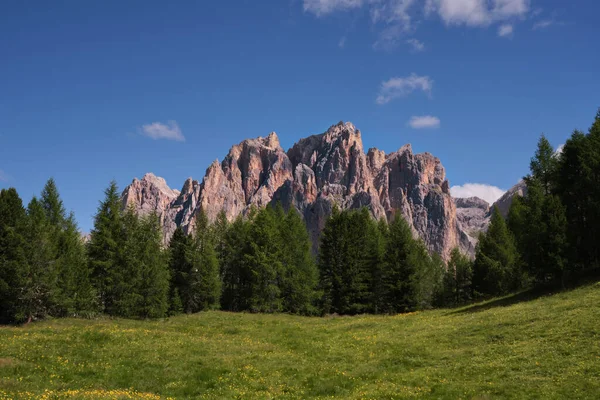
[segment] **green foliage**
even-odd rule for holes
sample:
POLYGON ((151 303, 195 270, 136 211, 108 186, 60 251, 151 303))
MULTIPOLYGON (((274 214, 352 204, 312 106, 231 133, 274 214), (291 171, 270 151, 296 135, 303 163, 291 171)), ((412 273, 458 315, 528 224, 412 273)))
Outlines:
POLYGON ((63 316, 92 315, 97 308, 94 290, 91 285, 89 267, 84 246, 73 213, 67 215, 54 180, 50 178, 45 185, 42 191, 40 202, 44 210, 48 224, 49 236, 48 248, 55 260, 58 288, 55 307, 53 314, 57 316, 63 316))
POLYGON ((473 262, 457 248, 453 248, 450 258, 447 265, 447 270, 444 276, 444 303, 449 304, 458 305, 466 303, 472 299, 472 292, 471 288, 473 275, 473 262))
POLYGON ((243 266, 246 270, 245 275, 249 277, 248 296, 247 302, 249 310, 255 312, 276 312, 282 310, 281 289, 278 284, 278 279, 283 269, 282 260, 282 246, 277 227, 277 222, 272 208, 268 207, 257 211, 256 215, 252 220, 249 230, 249 246, 244 258, 243 266))
POLYGON ((522 272, 519 267, 519 258, 514 239, 497 207, 494 207, 489 227, 487 233, 481 235, 476 251, 476 259, 473 268, 473 286, 474 292, 484 295, 498 295, 505 294, 520 287, 522 282, 523 276, 522 272))
POLYGON ((530 167, 531 175, 525 179, 528 184, 532 180, 537 180, 542 189, 545 196, 550 194, 554 186, 558 165, 558 160, 552 146, 546 137, 542 135, 539 140, 535 154, 530 163, 530 167))
POLYGON ((158 217, 153 214, 140 218, 131 207, 125 213, 123 217, 125 236, 124 247, 118 264, 119 268, 110 275, 113 283, 111 304, 113 304, 111 314, 127 317, 156 318, 164 317, 168 311, 169 277, 167 258, 162 250, 162 236, 158 217))
MULTIPOLYGON (((374 283, 373 278, 376 271, 376 263, 380 262, 382 241, 380 230, 367 209, 342 211, 335 208, 327 222, 321 237, 319 258, 320 288, 322 292, 322 308, 324 313, 356 314, 372 311, 381 300, 373 298, 372 290, 374 283)), ((381 286, 381 278, 377 277, 378 281, 375 285, 381 286)))
POLYGON ((233 311, 249 310, 248 302, 250 291, 250 278, 247 268, 245 268, 245 254, 248 250, 250 241, 249 232, 251 221, 239 216, 233 223, 229 225, 220 241, 221 247, 219 251, 221 278, 223 282, 221 300, 221 307, 226 310, 233 311))
MULTIPOLYGON (((215 248, 215 237, 214 233, 209 225, 208 218, 201 210, 196 219, 196 229, 195 236, 191 242, 191 258, 190 263, 191 269, 188 276, 188 283, 190 287, 191 296, 190 301, 193 312, 218 308, 221 289, 221 283, 219 273, 219 262, 215 248)), ((189 307, 185 310, 189 313, 189 307)))
POLYGON ((280 216, 278 229, 282 248, 281 257, 282 267, 279 278, 282 301, 282 311, 297 314, 310 315, 316 313, 315 304, 317 299, 315 290, 318 282, 318 272, 311 251, 311 242, 303 220, 295 209, 291 208, 286 215, 282 215, 282 210, 275 215, 280 216))
POLYGON ((19 299, 20 289, 25 284, 26 276, 25 239, 23 235, 26 222, 26 214, 21 200, 17 192, 14 188, 0 190, 0 323, 9 323, 15 321, 21 304, 19 299))
POLYGON ((24 230, 26 263, 22 268, 24 280, 18 294, 19 308, 16 315, 18 320, 25 321, 46 317, 56 305, 58 297, 57 272, 53 251, 50 225, 41 202, 34 197, 28 205, 26 221, 24 230))
POLYGON ((121 206, 116 182, 112 181, 105 191, 105 198, 100 204, 94 219, 94 228, 91 233, 88 245, 88 255, 90 266, 92 283, 97 291, 101 312, 113 313, 114 309, 113 300, 116 296, 115 289, 121 283, 115 280, 121 278, 120 268, 124 250, 125 236, 121 206))
POLYGON ((557 193, 565 207, 568 224, 568 236, 569 248, 568 252, 570 267, 573 271, 600 265, 600 109, 587 135, 576 130, 565 144, 560 158, 557 193))

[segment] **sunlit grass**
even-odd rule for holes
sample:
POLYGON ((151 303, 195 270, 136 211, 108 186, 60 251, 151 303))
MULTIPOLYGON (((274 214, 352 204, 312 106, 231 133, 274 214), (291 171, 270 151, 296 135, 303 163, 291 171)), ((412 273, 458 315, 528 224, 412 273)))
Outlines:
POLYGON ((92 321, 68 319, 41 322, 22 327, 0 327, 0 399, 29 398, 59 399, 64 398, 97 399, 220 398, 293 399, 334 397, 356 399, 434 398, 455 399, 520 398, 557 399, 600 398, 600 282, 575 290, 503 307, 494 305, 422 312, 395 316, 372 316, 311 318, 282 315, 263 315, 211 312, 159 321, 140 321, 103 319, 92 321))

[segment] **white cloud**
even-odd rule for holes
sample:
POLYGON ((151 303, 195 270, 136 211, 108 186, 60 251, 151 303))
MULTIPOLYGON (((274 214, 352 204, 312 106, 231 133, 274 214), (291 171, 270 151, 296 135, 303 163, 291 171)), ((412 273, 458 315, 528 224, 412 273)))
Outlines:
POLYGON ((493 17, 498 20, 515 17, 522 17, 526 15, 530 8, 530 0, 493 0, 494 6, 491 12, 493 17))
POLYGON ((155 140, 162 139, 172 140, 177 141, 185 141, 185 138, 182 133, 178 125, 175 121, 169 121, 165 124, 158 122, 154 122, 150 124, 143 125, 141 129, 142 135, 149 137, 155 140))
POLYGON ((338 47, 343 48, 345 47, 346 40, 346 36, 342 36, 344 37, 341 37, 338 43, 338 47))
POLYGON ((498 30, 498 36, 503 37, 508 37, 512 36, 513 32, 513 26, 510 24, 504 24, 500 26, 498 30))
POLYGON ((494 24, 510 23, 511 25, 532 15, 530 11, 530 0, 303 0, 304 11, 320 18, 338 12, 346 12, 366 8, 379 37, 373 46, 374 48, 388 50, 402 42, 402 38, 415 32, 423 17, 438 16, 446 26, 455 26, 464 25, 474 27, 485 27, 494 24))
POLYGON ((505 192, 505 191, 495 186, 490 185, 486 184, 472 183, 467 183, 463 185, 452 186, 450 189, 451 195, 456 198, 478 197, 486 201, 490 204, 492 204, 498 200, 505 192))
POLYGON ((363 4, 363 0, 304 0, 304 11, 314 13, 317 17, 321 17, 336 11, 346 11, 355 8, 360 8, 363 4))
POLYGON ((377 104, 385 104, 396 98, 405 96, 417 90, 420 90, 430 95, 433 85, 433 80, 427 76, 419 76, 414 73, 407 77, 395 77, 381 83, 380 90, 376 100, 377 104))
POLYGON ((415 129, 436 128, 440 128, 440 119, 434 116, 430 116, 412 116, 409 122, 409 126, 415 129))
POLYGON ((533 25, 532 30, 539 30, 547 28, 551 26, 555 23, 554 20, 542 20, 537 22, 533 25))
POLYGON ((8 182, 9 178, 9 177, 4 171, 0 169, 0 182, 8 182))
POLYGON ((486 0, 426 0, 425 9, 425 14, 428 15, 435 13, 448 25, 486 26, 494 22, 510 20, 516 18, 524 18, 530 9, 530 0, 494 0, 490 1, 486 0))
POLYGON ((415 52, 421 52, 425 50, 425 46, 424 43, 414 38, 413 38, 406 40, 406 43, 410 45, 415 52))

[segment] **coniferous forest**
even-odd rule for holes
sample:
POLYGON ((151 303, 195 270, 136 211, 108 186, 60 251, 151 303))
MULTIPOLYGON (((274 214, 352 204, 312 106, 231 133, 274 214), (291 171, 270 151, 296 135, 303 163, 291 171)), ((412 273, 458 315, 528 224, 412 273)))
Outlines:
POLYGON ((525 179, 527 190, 524 197, 515 197, 506 219, 494 208, 488 232, 480 236, 474 261, 455 248, 446 264, 437 254, 430 254, 422 241, 415 238, 408 224, 399 213, 390 222, 374 220, 367 209, 344 211, 334 209, 322 233, 318 254, 313 254, 308 233, 301 217, 294 209, 286 211, 280 206, 255 209, 229 223, 222 213, 212 225, 202 213, 197 216, 193 232, 175 231, 168 247, 164 249, 158 215, 139 216, 131 209, 123 210, 116 182, 109 184, 95 216, 94 227, 87 242, 81 237, 74 215, 65 209, 53 179, 48 180, 40 194, 25 205, 14 187, 0 191, 0 323, 22 323, 47 317, 90 317, 101 314, 130 318, 157 318, 212 309, 267 313, 280 312, 307 315, 377 313, 394 314, 435 307, 451 306, 543 285, 565 286, 582 274, 599 267, 600 255, 600 110, 588 132, 575 131, 557 154, 544 135, 540 138, 525 179))

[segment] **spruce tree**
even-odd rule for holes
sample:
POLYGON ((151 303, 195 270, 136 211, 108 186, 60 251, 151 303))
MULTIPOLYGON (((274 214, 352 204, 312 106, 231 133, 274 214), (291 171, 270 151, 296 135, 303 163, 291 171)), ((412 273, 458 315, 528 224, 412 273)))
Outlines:
POLYGON ((113 312, 113 302, 116 295, 113 290, 121 282, 116 282, 115 278, 122 276, 119 271, 124 249, 125 239, 120 200, 116 182, 112 181, 105 191, 105 198, 100 204, 94 219, 94 227, 91 233, 88 245, 88 253, 92 282, 98 296, 100 310, 109 314, 113 312))
POLYGON ((190 291, 190 304, 186 304, 186 311, 190 311, 194 312, 218 308, 221 291, 221 283, 219 273, 219 261, 215 250, 214 233, 209 225, 208 218, 201 209, 196 218, 196 224, 195 235, 192 241, 190 263, 191 270, 189 272, 188 276, 190 291))
POLYGON ((279 212, 275 214, 278 219, 279 237, 283 248, 281 254, 282 267, 279 282, 282 300, 282 311, 299 314, 315 314, 315 308, 317 277, 317 269, 311 251, 311 242, 303 220, 294 208, 290 208, 286 214, 279 212))
POLYGON ((512 235, 508 229, 504 220, 497 207, 494 207, 489 227, 487 233, 481 235, 476 251, 476 257, 473 269, 473 289, 476 294, 485 295, 498 295, 505 294, 519 287, 522 281, 522 273, 518 267, 518 253, 512 235))
POLYGON ((19 290, 18 296, 20 305, 17 314, 17 319, 29 322, 34 319, 43 318, 50 314, 56 305, 59 292, 57 278, 57 271, 51 243, 52 230, 41 202, 35 197, 28 203, 26 222, 24 233, 25 240, 26 268, 23 285, 19 290))
POLYGON ((190 260, 192 249, 192 238, 184 233, 182 227, 177 227, 169 243, 169 260, 170 282, 170 311, 172 315, 181 312, 192 312, 191 303, 187 298, 189 295, 189 274, 192 268, 190 260), (187 307, 183 306, 187 303, 187 307))
POLYGON ((558 160, 552 146, 546 137, 542 135, 538 142, 535 154, 530 163, 531 176, 524 178, 528 184, 531 179, 534 179, 538 181, 543 191, 544 195, 549 195, 555 183, 558 164, 558 160))
POLYGON ((340 312, 342 308, 341 300, 344 283, 342 275, 345 267, 345 258, 346 260, 344 241, 345 243, 345 215, 335 205, 331 214, 328 218, 321 234, 320 240, 318 264, 319 268, 319 288, 322 293, 321 308, 325 314, 336 312, 340 312))
POLYGON ((282 310, 281 292, 277 280, 283 268, 281 260, 282 248, 273 209, 269 206, 258 211, 252 220, 249 230, 249 249, 244 255, 244 262, 243 266, 246 270, 246 274, 250 277, 249 293, 247 298, 249 310, 253 312, 276 312, 282 310))
POLYGON ((445 291, 444 289, 446 303, 457 305, 462 304, 471 300, 471 290, 473 269, 472 266, 472 261, 457 248, 454 248, 451 253, 450 260, 448 261, 447 270, 444 279, 445 291))
POLYGON ((385 259, 387 240, 389 235, 388 224, 385 218, 381 218, 378 222, 376 227, 373 231, 372 236, 372 245, 368 257, 368 261, 371 269, 370 290, 371 295, 370 304, 371 312, 378 314, 384 311, 385 292, 384 281, 383 281, 385 269, 385 259))
POLYGON ((58 316, 90 315, 94 312, 95 306, 94 294, 89 280, 89 268, 83 244, 73 214, 67 215, 54 180, 50 178, 45 185, 42 191, 40 202, 44 210, 50 231, 49 244, 49 250, 55 260, 56 270, 58 281, 58 291, 54 313, 58 316))
POLYGON ((27 273, 27 265, 24 233, 26 216, 22 201, 14 188, 0 190, 0 324, 15 322, 21 305, 19 296, 21 288, 25 285, 27 273))
POLYGON ((220 252, 220 271, 222 282, 223 282, 221 300, 221 307, 226 310, 233 311, 249 310, 249 300, 251 293, 251 277, 247 268, 245 256, 250 245, 250 229, 251 219, 245 219, 240 215, 234 222, 227 227, 222 242, 223 247, 220 252))
POLYGON ((58 257, 56 261, 58 273, 58 282, 60 297, 60 306, 58 315, 81 316, 89 317, 95 314, 98 309, 96 293, 91 283, 90 276, 90 271, 85 246, 73 214, 71 212, 64 222, 64 229, 60 235, 60 240, 58 244, 58 257))
POLYGON ((140 234, 138 239, 139 251, 138 258, 141 268, 138 290, 141 298, 141 307, 136 314, 143 318, 160 318, 166 316, 168 309, 169 279, 169 275, 167 254, 162 250, 162 232, 159 217, 154 213, 141 218, 139 226, 140 234))
POLYGON ((383 305, 384 311, 388 313, 407 312, 415 309, 417 305, 416 289, 416 282, 415 277, 418 270, 418 257, 424 254, 415 254, 414 250, 415 244, 410 227, 404 218, 398 211, 389 227, 389 236, 387 240, 383 281, 385 293, 383 305))
POLYGON ((558 188, 557 193, 566 209, 566 214, 568 223, 569 259, 569 268, 575 271, 600 265, 600 172, 600 120, 600 110, 598 110, 595 120, 587 135, 576 130, 565 144, 559 161, 558 188))

